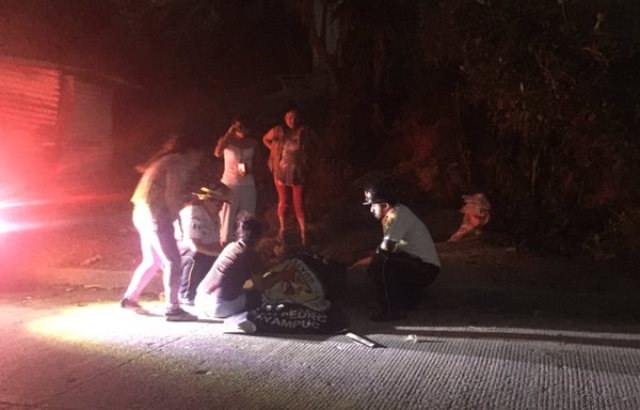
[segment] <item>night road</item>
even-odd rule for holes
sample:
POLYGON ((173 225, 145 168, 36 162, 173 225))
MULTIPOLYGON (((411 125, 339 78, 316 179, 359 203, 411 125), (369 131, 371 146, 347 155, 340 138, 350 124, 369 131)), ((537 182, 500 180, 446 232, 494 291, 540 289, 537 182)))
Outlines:
POLYGON ((5 337, 1 338, 0 408, 5 409, 252 409, 368 409, 636 409, 640 407, 640 337, 621 327, 582 330, 576 321, 549 320, 547 330, 542 319, 535 321, 514 317, 445 311, 421 311, 412 320, 391 324, 371 324, 357 309, 350 312, 352 329, 385 347, 371 349, 344 336, 285 336, 222 334, 220 323, 167 323, 160 317, 143 317, 120 309, 114 301, 100 302, 116 296, 111 290, 58 289, 43 296, 27 292, 3 293, 1 322, 5 337), (406 340, 413 333, 418 342, 406 340))
POLYGON ((211 409, 640 410, 640 1, 336 0, 2 0, 0 8, 0 410, 188 410, 211 409))

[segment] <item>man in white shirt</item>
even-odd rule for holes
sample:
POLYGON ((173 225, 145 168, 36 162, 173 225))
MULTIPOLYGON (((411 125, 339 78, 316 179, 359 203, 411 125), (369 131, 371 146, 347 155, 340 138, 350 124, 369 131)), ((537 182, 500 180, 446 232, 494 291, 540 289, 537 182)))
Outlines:
POLYGON ((377 301, 380 305, 380 311, 371 316, 371 320, 378 321, 404 319, 406 310, 414 309, 423 297, 424 289, 434 281, 440 269, 440 262, 430 232, 423 222, 407 207, 397 202, 391 194, 376 186, 369 186, 364 190, 365 198, 364 205, 370 206, 370 210, 374 217, 382 222, 383 238, 370 262, 368 269, 369 277, 375 288, 377 301))
POLYGON ((180 211, 177 232, 178 245, 182 258, 182 273, 179 294, 180 304, 193 305, 197 287, 209 270, 222 249, 220 242, 220 222, 219 213, 223 203, 229 202, 231 195, 231 189, 222 183, 218 183, 210 187, 203 187, 197 192, 193 193, 193 199, 180 211))

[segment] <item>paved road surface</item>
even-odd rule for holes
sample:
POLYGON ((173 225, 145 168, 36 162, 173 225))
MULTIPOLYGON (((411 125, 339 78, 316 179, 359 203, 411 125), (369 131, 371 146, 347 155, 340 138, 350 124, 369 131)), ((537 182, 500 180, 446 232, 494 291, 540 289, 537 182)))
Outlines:
POLYGON ((117 308, 117 292, 90 288, 60 287, 0 294, 0 323, 3 333, 0 344, 0 409, 76 409, 343 409, 640 409, 640 333, 637 325, 584 323, 573 319, 535 317, 428 308, 412 315, 408 321, 376 325, 366 320, 364 309, 350 309, 351 329, 384 346, 372 349, 357 343, 343 335, 323 336, 291 336, 223 334, 219 323, 169 323, 158 317, 143 317, 117 308), (406 340, 409 334, 417 335, 417 343, 406 340))

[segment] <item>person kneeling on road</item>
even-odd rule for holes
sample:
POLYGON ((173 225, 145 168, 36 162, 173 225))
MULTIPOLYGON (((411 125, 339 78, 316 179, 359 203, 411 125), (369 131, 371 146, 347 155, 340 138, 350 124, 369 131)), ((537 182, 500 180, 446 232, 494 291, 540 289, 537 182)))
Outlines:
POLYGON ((371 316, 371 320, 378 321, 397 320, 405 317, 405 312, 416 307, 423 297, 424 289, 434 281, 440 269, 440 262, 430 232, 423 222, 406 206, 397 202, 393 196, 382 188, 377 186, 369 186, 364 190, 365 200, 363 205, 370 206, 370 211, 376 219, 381 220, 383 231, 383 239, 372 257, 367 258, 369 279, 374 285, 376 298, 381 310, 371 316))
POLYGON ((218 183, 211 187, 203 187, 197 192, 193 193, 192 199, 180 212, 180 217, 177 226, 180 239, 178 243, 182 258, 182 273, 179 294, 179 303, 193 306, 197 287, 210 269, 221 250, 219 238, 220 226, 219 212, 224 202, 229 202, 231 195, 231 189, 222 183, 218 183))
POLYGON ((224 248, 197 289, 195 300, 195 306, 199 315, 211 318, 225 318, 225 325, 230 324, 238 330, 248 333, 256 332, 256 326, 246 318, 247 304, 246 292, 243 288, 244 283, 250 278, 258 285, 261 281, 261 275, 264 270, 261 258, 254 248, 262 234, 262 227, 256 219, 250 217, 238 222, 237 231, 237 240, 230 243, 224 248))

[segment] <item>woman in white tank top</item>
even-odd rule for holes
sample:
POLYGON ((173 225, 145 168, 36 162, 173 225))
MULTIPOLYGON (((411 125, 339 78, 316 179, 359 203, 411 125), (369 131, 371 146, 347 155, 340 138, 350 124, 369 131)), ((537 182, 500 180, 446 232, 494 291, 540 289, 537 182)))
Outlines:
POLYGON ((219 139, 214 151, 214 156, 224 158, 224 169, 221 181, 232 189, 231 199, 229 203, 225 203, 220 212, 221 225, 220 230, 220 241, 223 246, 234 240, 234 235, 237 217, 240 213, 255 216, 257 195, 253 170, 254 160, 258 150, 257 141, 246 136, 247 130, 240 120, 235 119, 224 136, 219 139))

